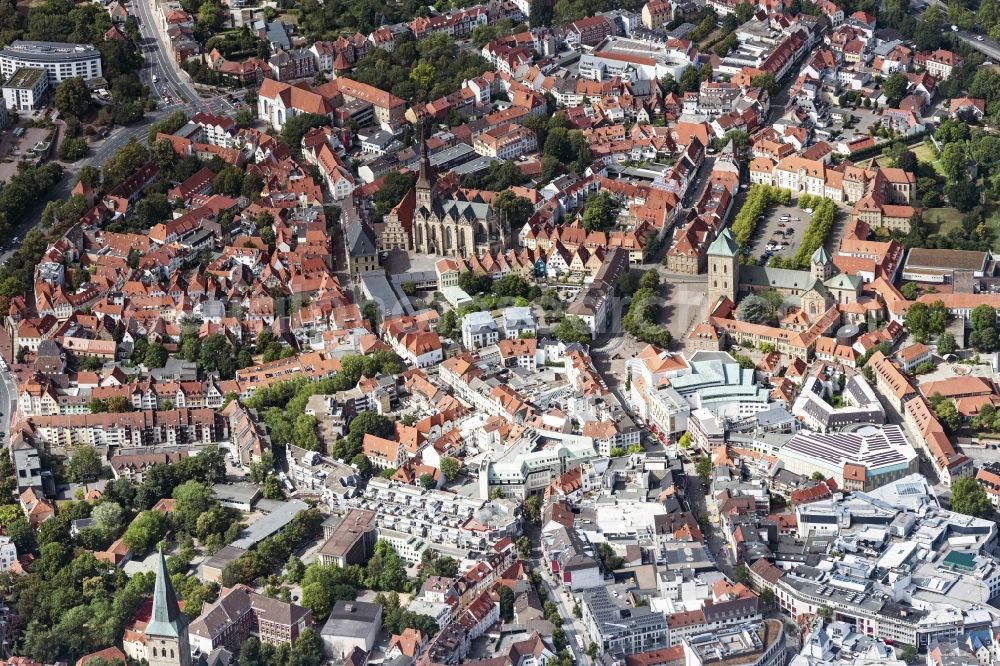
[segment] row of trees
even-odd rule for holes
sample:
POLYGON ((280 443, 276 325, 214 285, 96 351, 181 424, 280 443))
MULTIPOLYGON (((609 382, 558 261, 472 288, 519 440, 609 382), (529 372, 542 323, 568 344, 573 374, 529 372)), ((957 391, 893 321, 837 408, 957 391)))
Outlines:
POLYGON ((731 227, 735 242, 739 246, 747 246, 756 228, 759 219, 768 206, 778 204, 787 205, 790 200, 790 192, 781 188, 760 184, 754 184, 749 189, 743 206, 735 217, 731 227))
POLYGON ((800 200, 800 207, 813 209, 812 218, 804 233, 799 247, 793 259, 796 268, 804 268, 808 267, 812 255, 825 241, 833 224, 837 211, 837 206, 832 200, 820 197, 809 198, 808 195, 799 199, 808 199, 804 203, 800 200))

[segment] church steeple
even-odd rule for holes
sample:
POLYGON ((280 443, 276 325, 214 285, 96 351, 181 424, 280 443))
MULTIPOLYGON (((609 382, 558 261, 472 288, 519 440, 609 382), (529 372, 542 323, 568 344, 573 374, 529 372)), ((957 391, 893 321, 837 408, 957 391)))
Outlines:
POLYGON ((433 198, 433 186, 431 180, 432 172, 427 150, 425 131, 426 124, 421 123, 420 136, 419 161, 419 174, 416 183, 416 207, 431 210, 433 198))
POLYGON ((155 566, 156 576, 150 620, 145 629, 147 654, 147 662, 152 666, 190 666, 190 653, 188 633, 188 620, 181 610, 167 571, 164 554, 161 549, 157 554, 157 558, 155 566))
POLYGON ((419 176, 417 182, 417 187, 430 187, 430 166, 427 151, 425 132, 424 125, 421 126, 419 156, 419 176))

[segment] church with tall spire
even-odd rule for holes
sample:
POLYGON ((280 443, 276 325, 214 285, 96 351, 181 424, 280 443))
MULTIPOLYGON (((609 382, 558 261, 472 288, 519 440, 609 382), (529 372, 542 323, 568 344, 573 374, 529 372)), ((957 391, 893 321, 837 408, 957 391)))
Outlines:
POLYGON ((176 595, 169 577, 163 552, 159 550, 156 561, 156 575, 150 620, 145 628, 145 658, 150 666, 190 666, 191 660, 188 632, 188 619, 181 610, 176 595))
POLYGON ((468 258, 506 249, 509 234, 505 233, 487 198, 483 193, 458 190, 446 196, 439 194, 435 186, 435 175, 431 166, 423 133, 420 142, 420 162, 418 178, 416 182, 412 229, 412 249, 417 252, 452 257, 468 258))

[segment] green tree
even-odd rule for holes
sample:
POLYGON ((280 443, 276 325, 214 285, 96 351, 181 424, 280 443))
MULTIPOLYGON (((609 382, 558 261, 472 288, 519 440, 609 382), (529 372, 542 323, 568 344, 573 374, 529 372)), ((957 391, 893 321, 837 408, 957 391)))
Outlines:
POLYGON ((301 149, 301 142, 302 138, 309 129, 323 125, 327 121, 325 116, 311 113, 302 113, 287 119, 281 130, 281 135, 282 139, 296 155, 301 149))
POLYGON ((117 185, 136 172, 149 161, 149 151, 139 140, 133 137, 117 152, 105 161, 102 167, 103 185, 107 188, 111 188, 117 185))
POLYGON ((929 317, 929 309, 927 305, 921 302, 916 302, 911 304, 906 313, 904 320, 904 325, 907 331, 919 342, 926 342, 929 331, 930 324, 929 317))
POLYGON ((1000 337, 997 330, 997 319, 995 310, 987 304, 983 304, 974 308, 970 314, 971 332, 969 338, 970 345, 977 351, 995 351, 1000 345, 1000 337))
POLYGON ((194 480, 190 480, 173 489, 173 497, 176 501, 174 515, 178 523, 190 534, 194 534, 198 525, 199 517, 218 506, 218 501, 214 498, 211 490, 207 485, 194 480))
POLYGON ((157 343, 153 343, 148 345, 142 362, 149 368, 160 368, 164 367, 168 359, 169 355, 165 347, 157 343))
POLYGON ((750 82, 752 87, 759 88, 767 91, 772 96, 776 95, 780 90, 780 86, 775 80, 773 75, 769 73, 764 73, 753 76, 750 82))
POLYGON ((416 181, 416 176, 410 173, 392 172, 386 175, 382 185, 372 198, 376 214, 380 216, 384 215, 397 205, 414 186, 416 181))
POLYGON ((938 162, 941 166, 949 180, 953 182, 961 181, 966 177, 967 171, 967 160, 966 147, 963 142, 954 142, 945 144, 938 158, 938 162))
POLYGON ((589 196, 586 202, 582 219, 584 228, 589 231, 599 231, 609 229, 614 223, 620 208, 619 204, 608 191, 602 190, 589 196))
POLYGON ((151 550, 153 546, 162 539, 166 529, 166 522, 165 515, 158 511, 147 510, 138 515, 129 525, 122 538, 125 544, 138 553, 145 553, 151 550))
POLYGON ((72 478, 78 482, 84 482, 93 480, 100 476, 102 468, 102 461, 96 450, 91 447, 82 445, 74 448, 69 458, 67 465, 68 470, 72 478))
POLYGON ((536 525, 542 525, 542 509, 537 495, 529 495, 524 501, 524 517, 536 525))
POLYGON ((281 484, 277 477, 273 476, 267 476, 262 485, 262 496, 264 499, 275 500, 282 500, 285 498, 285 494, 281 484))
POLYGON ((522 536, 518 538, 516 544, 519 555, 522 559, 530 559, 532 548, 531 540, 526 536, 522 536))
POLYGON ((111 537, 116 536, 124 526, 125 516, 125 510, 118 504, 111 501, 103 501, 94 508, 91 514, 95 526, 107 535, 111 537))
POLYGON ((53 98, 53 104, 62 116, 83 117, 89 112, 91 105, 91 98, 90 93, 83 79, 79 77, 72 77, 62 81, 56 89, 53 98))
POLYGON ((498 592, 501 618, 506 622, 511 622, 514 618, 514 603, 515 599, 513 591, 505 585, 499 585, 498 592))
POLYGON ((19 552, 31 552, 35 546, 35 540, 33 531, 20 507, 15 504, 5 504, 0 507, 0 524, 7 536, 11 537, 19 552))
POLYGON ((292 648, 289 662, 289 666, 320 666, 326 662, 326 658, 324 655, 323 642, 316 632, 311 628, 306 628, 300 633, 296 642, 292 648))
POLYGON ((450 457, 443 457, 440 462, 441 472, 447 482, 453 482, 461 470, 461 463, 457 459, 450 457))
POLYGON ((273 453, 268 450, 263 452, 259 461, 252 462, 249 467, 249 472, 248 476, 251 482, 257 484, 262 484, 267 477, 271 475, 274 469, 274 462, 273 453))
POLYGON ((293 554, 288 559, 285 566, 285 578, 292 583, 297 583, 301 581, 306 569, 300 558, 293 554))
POLYGON ((768 303, 765 299, 755 294, 750 294, 741 300, 736 312, 736 318, 747 323, 770 325, 776 321, 776 313, 775 308, 768 303))
POLYGON ((511 190, 503 190, 493 199, 492 206, 499 219, 503 221, 507 229, 516 231, 522 228, 534 211, 534 205, 526 198, 516 195, 511 190))
POLYGON ((889 107, 895 108, 906 94, 909 83, 908 78, 903 74, 897 72, 889 76, 885 81, 883 85, 883 91, 887 98, 889 107))
POLYGON ((695 464, 696 473, 700 476, 705 483, 708 483, 712 474, 713 467, 710 459, 706 457, 699 457, 695 464))
POLYGON ((243 189, 244 181, 244 174, 242 170, 232 165, 227 165, 216 175, 213 181, 213 190, 215 193, 222 194, 229 196, 240 196, 243 189))
POLYGON ((948 332, 944 332, 938 337, 937 344, 937 353, 942 356, 954 353, 956 349, 956 341, 954 335, 948 332))
POLYGON ((215 4, 213 0, 209 0, 201 4, 198 10, 196 22, 199 28, 206 32, 211 31, 218 27, 222 20, 222 12, 219 6, 215 4))
POLYGON ((420 61, 410 70, 409 79, 425 90, 430 88, 435 79, 437 73, 435 67, 431 64, 424 61, 420 61))
POLYGON ((742 563, 734 567, 732 575, 734 581, 746 585, 750 584, 750 577, 748 567, 742 563))
POLYGON ((589 328, 585 322, 578 317, 570 315, 563 318, 554 329, 552 333, 556 339, 566 343, 571 343, 590 344, 592 340, 589 328))
POLYGON ((123 396, 112 396, 105 400, 104 403, 105 411, 111 413, 124 413, 133 411, 133 406, 129 400, 123 396))
POLYGON ((74 162, 86 156, 89 151, 89 144, 85 139, 79 138, 67 137, 61 143, 59 147, 59 159, 66 162, 74 162))
POLYGON ((549 0, 532 0, 530 7, 529 20, 531 28, 552 26, 553 18, 553 9, 554 3, 549 0))
POLYGON ((938 400, 934 405, 935 415, 944 427, 950 433, 954 433, 961 427, 961 416, 956 408, 955 403, 949 400, 938 400))
POLYGON ((993 508, 988 496, 983 488, 973 476, 961 476, 952 484, 950 509, 955 512, 977 517, 987 517, 993 514, 993 508))

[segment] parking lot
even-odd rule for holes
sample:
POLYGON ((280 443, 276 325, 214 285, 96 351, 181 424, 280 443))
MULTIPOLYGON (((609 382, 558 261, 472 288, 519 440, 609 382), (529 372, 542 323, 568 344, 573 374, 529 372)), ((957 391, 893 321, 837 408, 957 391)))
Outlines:
POLYGON ((750 241, 750 254, 757 259, 766 253, 768 244, 779 239, 786 244, 784 248, 773 252, 773 256, 787 257, 792 256, 797 249, 805 228, 809 223, 810 215, 793 205, 788 206, 771 206, 763 215, 764 220, 758 221, 756 230, 750 241), (790 221, 782 221, 781 217, 786 215, 790 217, 790 221), (786 234, 790 228, 793 234, 786 234))
POLYGON ((17 171, 17 164, 23 157, 27 156, 33 147, 40 142, 44 141, 48 136, 50 130, 43 128, 24 128, 23 134, 19 137, 15 136, 14 127, 0 133, 0 182, 6 182, 17 171))
POLYGON ((858 106, 857 108, 843 107, 837 111, 851 113, 851 121, 845 124, 838 121, 837 116, 832 110, 825 112, 819 120, 817 131, 817 136, 822 139, 833 143, 841 140, 850 141, 868 136, 871 127, 881 121, 881 115, 876 111, 858 106))

